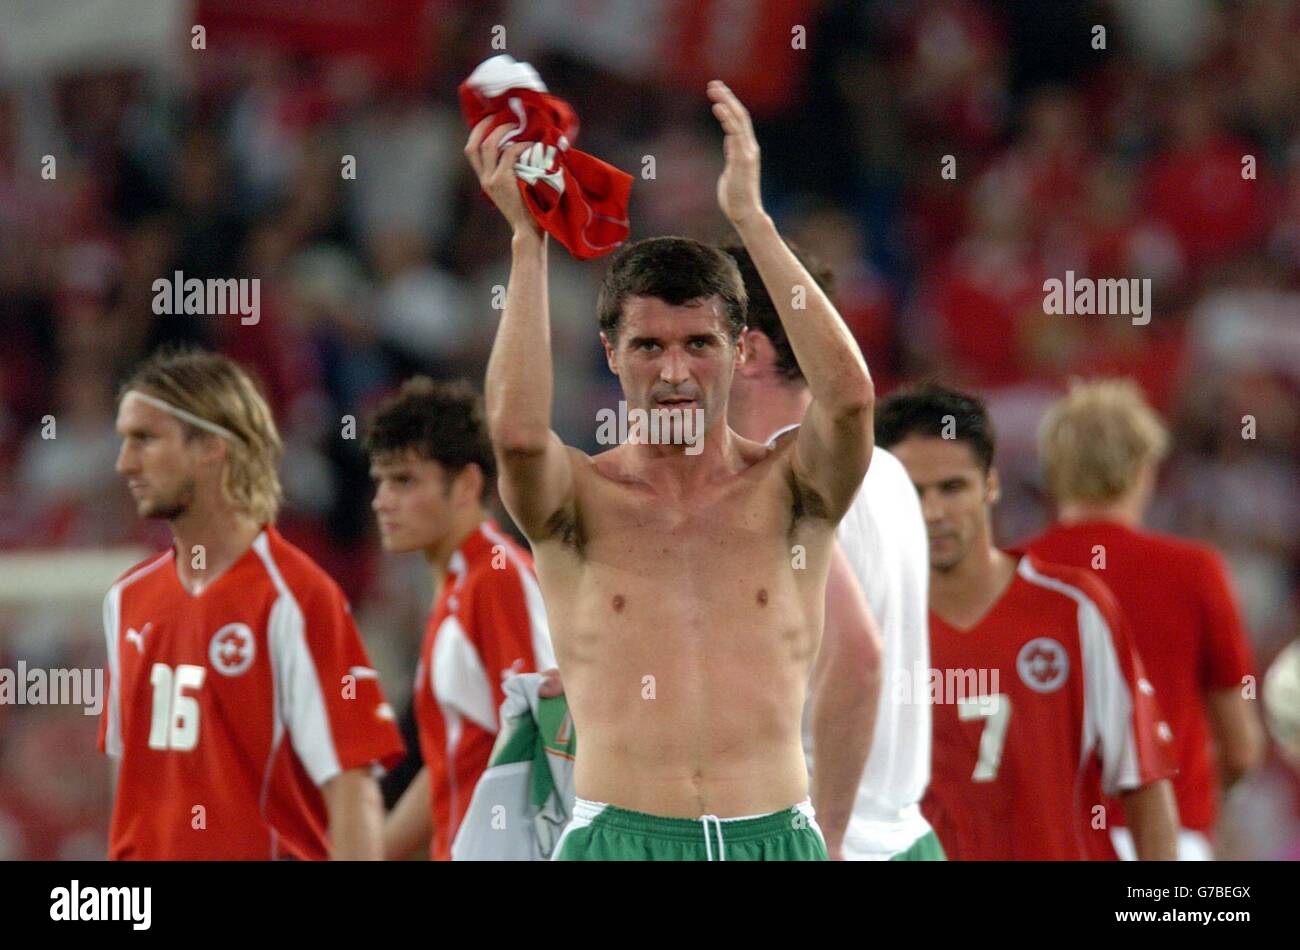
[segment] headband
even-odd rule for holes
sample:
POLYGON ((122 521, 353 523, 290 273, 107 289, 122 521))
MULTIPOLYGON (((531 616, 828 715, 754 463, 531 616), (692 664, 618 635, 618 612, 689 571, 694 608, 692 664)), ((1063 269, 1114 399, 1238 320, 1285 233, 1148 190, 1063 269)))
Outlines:
POLYGON ((159 398, 136 389, 130 389, 125 395, 134 396, 192 425, 233 442, 239 441, 236 435, 228 429, 171 404, 159 398))

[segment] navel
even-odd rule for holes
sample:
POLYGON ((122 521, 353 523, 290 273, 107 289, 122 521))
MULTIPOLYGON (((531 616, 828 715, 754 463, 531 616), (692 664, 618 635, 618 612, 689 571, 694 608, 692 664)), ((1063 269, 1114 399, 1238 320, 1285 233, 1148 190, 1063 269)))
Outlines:
POLYGON ((615 612, 621 612, 625 604, 625 600, 622 594, 616 594, 613 598, 612 605, 615 612))
POLYGON ((757 593, 756 597, 757 603, 761 606, 766 606, 768 602, 768 594, 765 588, 760 588, 757 593))

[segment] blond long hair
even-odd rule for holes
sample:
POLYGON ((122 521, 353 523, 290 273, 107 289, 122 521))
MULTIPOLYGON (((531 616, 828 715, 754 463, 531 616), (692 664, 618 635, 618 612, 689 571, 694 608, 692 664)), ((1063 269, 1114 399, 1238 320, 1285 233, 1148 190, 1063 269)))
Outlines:
MULTIPOLYGON (((119 390, 118 401, 129 391, 137 389, 229 431, 235 438, 227 438, 227 459, 222 475, 221 489, 225 500, 261 523, 274 522, 283 495, 277 471, 283 445, 266 399, 248 373, 224 355, 196 349, 159 351, 138 367, 119 390)), ((181 419, 189 438, 199 434, 204 430, 181 419)))
POLYGON ((1107 502, 1131 491, 1144 464, 1160 462, 1168 448, 1169 439, 1167 430, 1133 381, 1125 379, 1101 379, 1092 381, 1073 380, 1068 394, 1049 407, 1039 427, 1039 451, 1049 492, 1058 503, 1070 501, 1107 502))

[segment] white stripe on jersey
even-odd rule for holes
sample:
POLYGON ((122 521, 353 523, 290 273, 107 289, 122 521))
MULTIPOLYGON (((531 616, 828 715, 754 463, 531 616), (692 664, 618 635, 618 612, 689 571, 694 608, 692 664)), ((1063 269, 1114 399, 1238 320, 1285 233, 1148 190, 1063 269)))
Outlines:
POLYGON ((1119 664, 1111 631, 1095 602, 1078 588, 1056 579, 1047 577, 1034 570, 1027 557, 1022 557, 1017 572, 1028 581, 1068 596, 1078 604, 1078 629, 1083 667, 1085 712, 1082 759, 1085 763, 1099 742, 1101 749, 1103 791, 1112 796, 1141 785, 1140 771, 1137 759, 1137 743, 1133 728, 1133 698, 1119 664))
POLYGON ((120 758, 123 753, 121 728, 119 631, 122 595, 125 587, 166 563, 174 554, 170 549, 155 559, 113 585, 105 597, 103 608, 103 619, 106 641, 110 685, 109 689, 105 743, 106 754, 120 758))
MULTIPOLYGON (((263 819, 267 820, 266 805, 275 762, 279 752, 284 733, 284 724, 280 709, 281 692, 278 680, 275 650, 271 648, 270 652, 272 668, 272 699, 273 735, 265 766, 259 798, 259 813, 263 819)), ((278 832, 268 819, 267 824, 271 831, 269 859, 274 860, 278 857, 278 832)), ((268 619, 268 642, 271 638, 271 631, 276 622, 275 613, 281 602, 277 600, 268 619)))
POLYGON ((121 592, 120 585, 113 585, 105 598, 103 606, 103 621, 106 639, 109 676, 109 693, 107 705, 107 722, 105 736, 105 750, 108 755, 120 758, 122 754, 120 703, 120 670, 118 629, 119 625, 121 592))
POLYGON ((447 766, 445 772, 447 776, 450 794, 449 811, 450 820, 454 822, 458 807, 458 799, 460 793, 456 767, 456 755, 462 732, 462 719, 453 707, 443 706, 441 710, 444 719, 445 737, 445 761, 447 766))
POLYGON ((485 522, 481 526, 482 533, 495 544, 499 544, 514 567, 522 585, 530 628, 530 637, 537 671, 544 671, 557 666, 549 632, 549 624, 540 587, 533 573, 525 563, 521 561, 508 539, 485 522))
POLYGON ((479 656, 455 614, 446 616, 436 633, 431 664, 430 688, 445 717, 457 713, 466 716, 492 734, 498 732, 497 707, 487 673, 479 656))
POLYGON ((279 571, 270 552, 268 538, 264 531, 253 543, 253 548, 261 559, 279 595, 271 610, 267 628, 278 721, 282 703, 284 720, 294 749, 312 780, 320 786, 341 772, 317 671, 306 640, 305 619, 300 606, 279 571))

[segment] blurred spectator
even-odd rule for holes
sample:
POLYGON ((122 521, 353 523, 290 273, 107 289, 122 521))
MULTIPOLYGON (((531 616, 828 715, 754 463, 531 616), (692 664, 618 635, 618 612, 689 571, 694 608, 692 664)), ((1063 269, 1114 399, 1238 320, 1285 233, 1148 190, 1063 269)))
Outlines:
MULTIPOLYGON (((507 277, 509 236, 466 168, 454 87, 490 49, 495 24, 583 118, 581 146, 633 173, 633 236, 677 233, 713 241, 727 233, 715 202, 721 143, 696 76, 715 70, 751 100, 763 149, 763 197, 783 230, 837 270, 839 304, 883 392, 927 373, 984 391, 999 429, 1004 498, 996 517, 1004 544, 1038 532, 1046 517, 1032 436, 1042 411, 1072 374, 1132 375, 1170 422, 1175 443, 1152 509, 1153 527, 1209 540, 1227 555, 1262 664, 1300 629, 1300 114, 1300 6, 1280 0, 1104 0, 721 2, 701 0, 677 18, 666 2, 374 0, 363 15, 318 16, 310 0, 277 4, 277 16, 231 0, 199 0, 209 48, 190 50, 182 30, 91 37, 68 28, 87 53, 23 50, 22 69, 0 69, 0 549, 161 542, 157 526, 139 522, 114 473, 114 389, 123 372, 161 342, 198 342, 225 350, 261 376, 285 435, 283 530, 337 577, 351 598, 391 695, 409 683, 425 594, 376 556, 366 461, 349 432, 382 394, 414 371, 482 378, 507 277), (1152 322, 1044 313, 1043 280, 1066 274, 1152 280, 1152 322), (154 280, 183 276, 260 279, 260 318, 154 314, 154 280), (808 27, 805 50, 791 44, 790 20, 808 27), (1107 26, 1106 48, 1093 48, 1093 25, 1107 26), (42 176, 44 155, 57 160, 57 176, 42 176)), ((108 795, 101 769, 84 770, 94 720, 0 709, 0 856, 52 857, 101 853, 108 795)), ((556 369, 555 427, 570 444, 593 449, 596 412, 621 398, 598 343, 593 305, 603 262, 576 263, 553 244, 549 282, 556 369)), ((1238 855, 1272 855, 1296 847, 1296 779, 1273 770, 1238 793, 1271 817, 1228 803, 1224 847, 1238 855)), ((0 605, 0 661, 51 633, 38 617, 0 605)), ((96 608, 79 604, 65 631, 90 667, 99 662, 96 608)), ((0 10, 0 53, 17 30, 0 10)))

